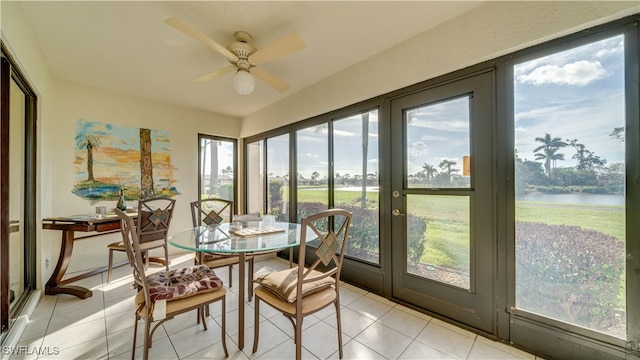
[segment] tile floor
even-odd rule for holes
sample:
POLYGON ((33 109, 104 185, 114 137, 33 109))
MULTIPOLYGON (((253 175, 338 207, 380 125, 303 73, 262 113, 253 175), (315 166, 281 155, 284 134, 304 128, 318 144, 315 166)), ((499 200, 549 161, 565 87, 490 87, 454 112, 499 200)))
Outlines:
MULTIPOLYGON (((392 302, 351 285, 345 284, 341 288, 344 354, 344 359, 537 359, 533 355, 474 334, 392 302)), ((106 272, 83 280, 77 284, 93 289, 93 297, 83 300, 68 295, 44 296, 32 316, 18 345, 37 350, 14 355, 10 359, 130 359, 134 318, 133 298, 134 291, 131 285, 131 270, 127 265, 114 270, 114 280, 106 285, 106 272)), ((253 338, 253 302, 246 303, 245 350, 237 349, 237 269, 233 269, 234 282, 227 295, 227 344, 230 359, 293 359, 295 355, 291 324, 282 316, 267 306, 261 306, 260 344, 257 353, 251 353, 253 338)), ((206 332, 195 321, 195 313, 183 314, 165 323, 156 331, 150 354, 150 359, 224 359, 220 338, 220 306, 213 303, 206 332)), ((303 359, 338 359, 334 309, 330 308, 305 318, 303 335, 303 359)), ((289 263, 278 259, 256 262, 256 273, 286 268, 289 263)), ((172 267, 192 265, 192 255, 173 256, 172 267)), ((136 358, 142 358, 142 335, 139 331, 136 358)), ((226 269, 215 269, 226 285, 229 274, 226 269)), ((150 271, 162 270, 161 266, 151 265, 150 271)))

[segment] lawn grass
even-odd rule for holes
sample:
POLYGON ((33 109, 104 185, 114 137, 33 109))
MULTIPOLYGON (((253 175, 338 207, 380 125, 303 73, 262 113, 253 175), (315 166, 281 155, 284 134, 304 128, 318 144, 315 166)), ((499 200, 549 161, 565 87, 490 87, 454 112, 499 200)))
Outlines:
POLYGON ((624 208, 620 206, 584 205, 574 206, 569 204, 547 203, 541 203, 526 201, 519 201, 516 210, 516 217, 517 221, 538 222, 556 225, 574 225, 586 229, 597 231, 617 237, 619 239, 624 240, 625 236, 625 229, 624 208))
MULTIPOLYGON (((307 187, 298 189, 298 202, 311 202, 328 203, 328 190, 324 187, 313 188, 307 187)), ((359 204, 361 196, 361 191, 338 191, 340 190, 334 192, 334 202, 336 205, 343 204, 355 205, 359 204)), ((372 191, 367 191, 367 199, 378 199, 379 193, 372 191)))
MULTIPOLYGON (((460 271, 468 272, 469 266, 469 215, 468 204, 469 198, 465 196, 409 196, 408 213, 427 218, 426 247, 420 261, 431 264, 446 267, 460 271)), ((558 225, 571 225, 586 229, 598 231, 624 240, 625 231, 624 210, 622 206, 581 205, 575 206, 570 204, 548 203, 525 201, 517 201, 516 216, 517 221, 536 222, 558 225)), ((326 188, 322 189, 298 189, 298 202, 317 202, 326 203, 328 197, 326 188)), ((357 191, 335 191, 335 204, 359 204, 361 193, 357 191)), ((380 195, 376 192, 367 192, 368 199, 375 199, 380 195)))

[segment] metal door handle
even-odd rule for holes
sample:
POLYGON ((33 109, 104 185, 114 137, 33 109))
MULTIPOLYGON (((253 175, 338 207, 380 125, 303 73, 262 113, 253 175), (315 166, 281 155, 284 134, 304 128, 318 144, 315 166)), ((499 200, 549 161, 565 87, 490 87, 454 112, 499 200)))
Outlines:
POLYGON ((392 210, 392 215, 397 216, 403 216, 406 214, 401 213, 399 209, 396 208, 392 210))

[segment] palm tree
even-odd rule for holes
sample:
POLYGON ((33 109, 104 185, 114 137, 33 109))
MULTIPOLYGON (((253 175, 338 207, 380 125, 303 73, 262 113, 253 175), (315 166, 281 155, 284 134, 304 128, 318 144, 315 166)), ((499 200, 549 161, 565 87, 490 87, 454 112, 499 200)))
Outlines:
POLYGON ((140 196, 142 200, 156 196, 153 179, 152 147, 151 130, 149 129, 140 128, 139 134, 140 138, 140 171, 141 191, 140 196))
POLYGON ((556 152, 559 149, 568 145, 566 142, 562 141, 562 139, 557 137, 552 138, 550 134, 546 133, 544 137, 536 137, 534 140, 543 144, 533 150, 537 160, 545 160, 545 171, 548 176, 551 176, 551 166, 553 161, 554 167, 557 160, 564 160, 564 155, 556 152))
POLYGON ((93 168, 93 149, 99 147, 101 143, 100 139, 94 135, 88 134, 83 137, 79 138, 77 144, 80 149, 86 148, 87 152, 87 169, 88 177, 87 181, 95 182, 93 168))
POLYGON ((625 132, 625 127, 624 126, 620 127, 615 127, 613 131, 608 135, 614 138, 620 140, 618 141, 624 142, 625 132))
POLYGON ((320 173, 316 171, 315 171, 311 174, 311 178, 313 185, 317 185, 318 178, 320 177, 320 173))
POLYGON ((568 139, 570 146, 576 150, 576 154, 574 154, 572 158, 578 161, 577 170, 584 170, 588 171, 591 176, 593 180, 597 185, 598 181, 596 169, 606 164, 606 160, 602 159, 586 148, 585 144, 580 144, 577 139, 571 140, 568 139))
POLYGON ((425 162, 423 166, 422 167, 424 175, 425 173, 426 181, 429 182, 430 182, 435 174, 437 173, 437 169, 433 166, 426 163, 425 162))
POLYGON ((446 175, 446 180, 450 185, 451 181, 452 175, 455 172, 459 171, 458 169, 454 168, 457 163, 457 162, 450 160, 444 159, 446 160, 442 160, 439 164, 438 167, 443 170, 446 175))

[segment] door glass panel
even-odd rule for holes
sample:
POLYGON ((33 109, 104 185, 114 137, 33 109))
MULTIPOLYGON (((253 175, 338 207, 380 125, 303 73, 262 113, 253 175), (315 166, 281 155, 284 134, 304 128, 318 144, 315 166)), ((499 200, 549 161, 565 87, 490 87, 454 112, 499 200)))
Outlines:
POLYGON ((407 272, 454 286, 466 289, 470 288, 470 205, 469 196, 427 195, 407 195, 407 213, 406 217, 407 245, 407 272))
POLYGON ((334 207, 345 209, 353 213, 353 217, 359 220, 352 223, 346 255, 379 264, 379 212, 378 147, 378 110, 372 111, 333 121, 334 171, 334 207))
POLYGON ((274 215, 278 221, 289 222, 289 179, 290 175, 289 162, 290 155, 289 152, 289 134, 283 135, 267 139, 267 171, 268 177, 267 200, 267 204, 268 213, 274 215))
POLYGON ((406 139, 408 148, 406 150, 407 187, 412 188, 468 188, 470 184, 469 172, 470 154, 469 120, 470 96, 465 96, 413 109, 406 112, 406 139))
POLYGON ((202 199, 213 197, 225 199, 235 202, 235 191, 234 187, 235 181, 235 142, 206 136, 200 136, 200 166, 201 186, 200 193, 202 199))
POLYGON ((625 239, 625 132, 624 39, 621 35, 518 64, 514 67, 515 131, 515 176, 516 307, 550 318, 622 338, 626 338, 625 239))
POLYGON ((9 214, 10 224, 9 247, 9 298, 11 307, 25 290, 25 267, 24 202, 25 146, 24 142, 25 136, 25 112, 26 96, 12 78, 10 88, 10 98, 9 175, 10 192, 9 197, 9 214))
POLYGON ((264 187, 263 166, 263 161, 264 143, 262 140, 247 144, 247 153, 245 157, 247 163, 246 168, 247 198, 247 213, 252 214, 259 214, 263 212, 264 187))
POLYGON ((328 209, 328 126, 326 123, 297 131, 296 134, 297 190, 297 216, 298 222, 303 218, 321 211, 328 209))

